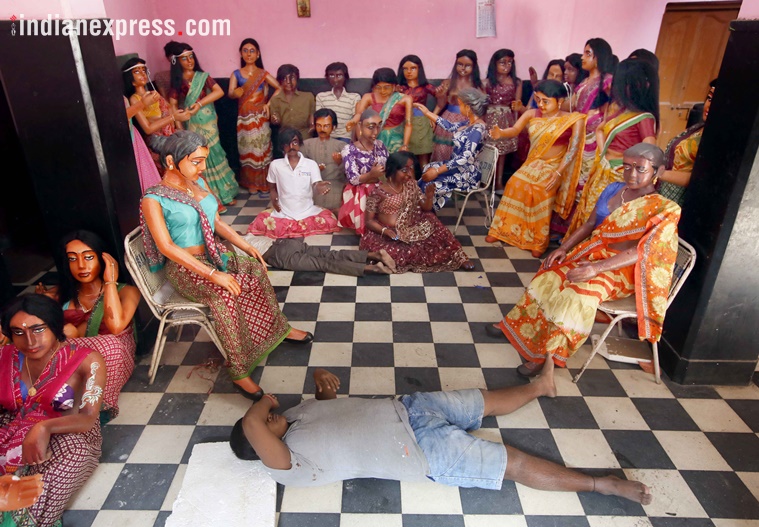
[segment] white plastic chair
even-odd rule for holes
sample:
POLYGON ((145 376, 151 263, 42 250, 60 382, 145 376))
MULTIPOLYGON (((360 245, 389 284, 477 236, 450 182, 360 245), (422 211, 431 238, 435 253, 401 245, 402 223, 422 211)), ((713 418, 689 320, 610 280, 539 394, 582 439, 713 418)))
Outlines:
POLYGON ((454 205, 458 211, 458 196, 465 196, 453 233, 455 235, 459 226, 469 198, 474 194, 486 192, 490 191, 489 199, 486 199, 486 226, 489 226, 493 219, 494 201, 495 173, 497 169, 497 164, 499 153, 496 147, 492 145, 486 144, 479 153, 477 157, 481 171, 481 179, 479 185, 474 189, 467 191, 454 190, 452 193, 454 198, 454 205))
POLYGON ((205 329, 222 355, 226 358, 223 347, 213 327, 207 306, 189 301, 175 290, 168 281, 163 269, 157 272, 151 272, 144 249, 143 237, 139 226, 125 237, 125 262, 128 270, 155 317, 160 321, 153 351, 149 373, 149 383, 153 384, 164 348, 168 330, 173 327, 177 327, 179 333, 184 325, 197 325, 205 329))
MULTIPOLYGON (((573 378, 573 382, 577 383, 598 351, 604 343, 614 326, 624 319, 631 318, 637 319, 636 301, 635 294, 622 299, 604 302, 599 305, 598 309, 613 318, 605 331, 594 345, 590 355, 577 375, 573 378)), ((694 266, 696 259, 696 253, 694 247, 678 237, 678 251, 666 306, 667 310, 694 266)), ((658 350, 658 342, 652 343, 653 355, 654 373, 657 384, 661 383, 658 350)), ((618 328, 621 335, 621 324, 618 328)))

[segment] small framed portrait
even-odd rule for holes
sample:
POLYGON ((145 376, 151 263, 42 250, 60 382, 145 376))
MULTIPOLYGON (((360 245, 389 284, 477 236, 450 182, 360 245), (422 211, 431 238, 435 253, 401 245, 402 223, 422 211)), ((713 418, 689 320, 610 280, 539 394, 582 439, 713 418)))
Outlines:
POLYGON ((311 0, 296 0, 297 9, 297 13, 298 17, 311 17, 311 0))

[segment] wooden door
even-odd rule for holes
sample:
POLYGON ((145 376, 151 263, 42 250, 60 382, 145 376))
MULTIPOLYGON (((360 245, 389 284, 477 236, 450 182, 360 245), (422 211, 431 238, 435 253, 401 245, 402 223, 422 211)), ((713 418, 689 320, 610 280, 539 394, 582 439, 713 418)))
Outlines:
POLYGON ((694 104, 703 102, 708 91, 708 83, 718 75, 729 34, 729 23, 738 17, 740 2, 668 3, 662 22, 656 50, 656 54, 660 61, 659 77, 660 81, 660 128, 657 144, 664 149, 669 140, 685 129, 688 113, 694 104))

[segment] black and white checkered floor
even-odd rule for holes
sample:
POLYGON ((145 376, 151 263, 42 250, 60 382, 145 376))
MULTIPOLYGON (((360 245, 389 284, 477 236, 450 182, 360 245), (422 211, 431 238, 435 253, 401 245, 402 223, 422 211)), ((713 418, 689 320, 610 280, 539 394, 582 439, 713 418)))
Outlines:
MULTIPOLYGON (((279 527, 546 526, 759 527, 759 387, 684 387, 667 381, 660 385, 640 369, 596 358, 578 386, 570 378, 590 351, 587 346, 570 361, 570 369, 557 371, 558 398, 533 402, 510 416, 486 419, 477 436, 506 443, 591 474, 610 473, 642 481, 653 488, 655 499, 648 507, 601 495, 540 492, 507 481, 500 492, 375 480, 355 480, 313 489, 278 488, 279 527)), ((528 382, 514 374, 520 358, 509 344, 485 335, 484 324, 498 320, 522 293, 540 263, 524 251, 486 244, 483 207, 476 201, 469 205, 457 236, 477 265, 475 272, 355 277, 271 270, 270 276, 284 311, 295 327, 315 332, 315 342, 308 348, 282 344, 253 375, 268 392, 277 393, 285 409, 314 394, 312 368, 325 367, 339 375, 345 395, 387 396, 415 391, 479 387, 496 388, 528 382)), ((186 330, 180 342, 168 344, 155 384, 147 386, 148 357, 144 357, 120 397, 121 416, 103 428, 104 444, 100 466, 63 517, 66 527, 103 526, 141 527, 164 525, 181 484, 194 443, 225 440, 234 422, 245 412, 249 402, 234 392, 227 373, 197 366, 219 356, 207 336, 186 330)), ((242 232, 266 203, 242 193, 240 203, 224 218, 242 232)), ((359 238, 349 232, 306 239, 309 244, 355 249, 359 238)), ((453 228, 455 213, 452 206, 440 212, 442 221, 453 228)))

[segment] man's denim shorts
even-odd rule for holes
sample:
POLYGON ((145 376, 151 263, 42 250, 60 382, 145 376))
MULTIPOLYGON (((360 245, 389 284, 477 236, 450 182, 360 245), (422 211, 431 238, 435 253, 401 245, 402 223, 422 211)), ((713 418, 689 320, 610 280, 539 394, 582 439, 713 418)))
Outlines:
POLYGON ((484 401, 481 391, 476 389, 445 392, 419 392, 409 395, 404 395, 400 399, 408 411, 410 424, 415 434, 416 440, 427 458, 430 468, 429 479, 443 484, 462 487, 476 487, 497 490, 501 488, 506 467, 507 457, 504 445, 475 437, 466 432, 480 428, 484 411, 484 401))

